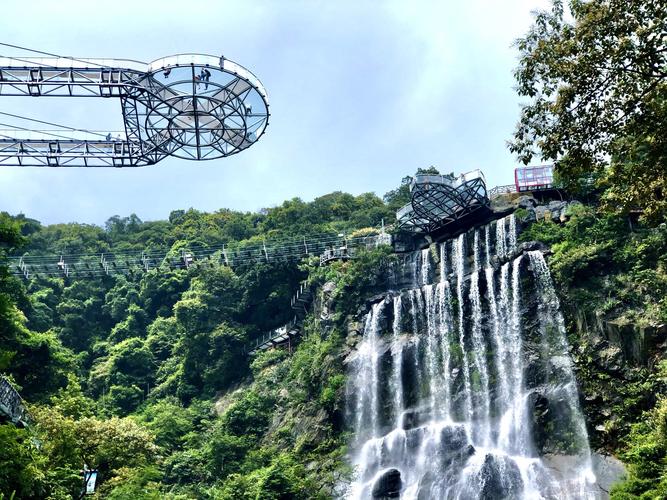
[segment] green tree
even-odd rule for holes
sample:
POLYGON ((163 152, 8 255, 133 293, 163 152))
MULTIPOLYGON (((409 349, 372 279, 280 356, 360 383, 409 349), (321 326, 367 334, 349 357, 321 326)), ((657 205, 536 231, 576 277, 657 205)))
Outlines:
MULTIPOLYGON (((108 481, 127 468, 141 468, 153 463, 157 457, 158 448, 155 444, 153 435, 132 419, 114 417, 107 420, 92 418, 75 419, 65 416, 53 407, 43 407, 34 409, 37 430, 42 446, 42 450, 48 459, 50 469, 60 471, 61 476, 76 476, 76 482, 71 488, 80 487, 79 472, 85 462, 89 468, 98 469, 100 482, 108 481)), ((73 489, 72 494, 77 493, 77 489, 73 489)))
POLYGON ((182 360, 182 381, 181 394, 186 400, 204 390, 209 393, 226 389, 233 381, 238 380, 247 373, 247 360, 244 350, 246 339, 245 333, 241 329, 235 328, 223 322, 213 331, 192 332, 183 336, 178 347, 178 353, 182 360))
POLYGON ((12 493, 18 498, 32 499, 45 498, 47 491, 44 470, 45 462, 36 447, 31 441, 30 433, 24 429, 17 428, 12 424, 0 424, 0 499, 3 494, 8 498, 12 498, 12 493))
POLYGON ((667 398, 663 397, 652 411, 646 413, 644 419, 633 426, 628 441, 629 445, 623 453, 622 457, 625 462, 629 464, 629 476, 627 480, 614 488, 611 496, 613 500, 648 499, 667 498, 667 398))
POLYGON ((594 182, 609 192, 609 208, 626 211, 637 208, 645 211, 645 217, 658 220, 665 215, 664 199, 666 195, 665 138, 660 132, 666 126, 665 100, 667 96, 667 49, 665 38, 667 27, 667 6, 663 0, 626 2, 612 0, 568 1, 569 17, 561 0, 553 0, 551 10, 538 12, 534 24, 526 35, 517 42, 521 60, 515 73, 518 95, 531 99, 523 108, 510 148, 526 164, 536 155, 555 162, 560 180, 571 190, 580 191, 594 182))

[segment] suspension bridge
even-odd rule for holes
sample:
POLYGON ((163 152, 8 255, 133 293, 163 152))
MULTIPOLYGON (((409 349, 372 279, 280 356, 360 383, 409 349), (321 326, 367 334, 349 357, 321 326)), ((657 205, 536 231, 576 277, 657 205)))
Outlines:
POLYGON ((343 234, 326 234, 257 243, 244 243, 206 247, 168 248, 141 251, 76 254, 65 254, 35 255, 28 253, 8 258, 8 265, 12 275, 29 279, 36 277, 93 278, 120 274, 127 275, 135 275, 153 270, 164 271, 177 269, 200 268, 223 265, 233 268, 260 263, 292 262, 311 257, 318 257, 322 265, 330 260, 351 258, 359 248, 372 248, 385 244, 391 244, 391 236, 380 229, 375 235, 350 237, 343 234))

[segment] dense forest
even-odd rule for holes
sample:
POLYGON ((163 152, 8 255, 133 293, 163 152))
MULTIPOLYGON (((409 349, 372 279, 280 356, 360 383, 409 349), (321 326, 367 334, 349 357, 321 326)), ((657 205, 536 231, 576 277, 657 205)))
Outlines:
MULTIPOLYGON (((0 213, 0 372, 21 392, 33 420, 26 429, 7 422, 0 424, 0 499, 78 499, 82 489, 84 465, 100 472, 96 497, 114 499, 275 499, 338 497, 353 472, 346 457, 350 435, 344 417, 347 341, 356 316, 381 281, 383 271, 397 258, 388 246, 360 252, 354 259, 321 267, 317 258, 226 266, 220 263, 87 278, 32 276, 28 281, 11 275, 7 256, 140 252, 160 249, 178 256, 182 249, 245 245, 311 235, 368 234, 395 220, 395 211, 409 200, 409 176, 387 195, 332 193, 308 202, 296 198, 258 212, 174 210, 165 221, 142 221, 135 215, 110 217, 103 227, 76 223, 45 225, 25 214, 0 213), (317 289, 315 312, 305 318, 301 340, 292 351, 277 349, 249 356, 248 342, 291 319, 290 298, 303 280, 317 289)), ((572 203, 558 219, 520 207, 520 197, 511 194, 506 201, 525 228, 521 240, 543 242, 549 249, 549 262, 564 315, 592 449, 619 457, 627 466, 627 478, 610 492, 615 499, 667 498, 667 331, 667 144, 666 6, 660 1, 624 3, 594 0, 569 2, 569 15, 560 0, 538 15, 530 32, 518 42, 517 92, 528 100, 509 148, 527 163, 535 157, 555 163, 559 183, 572 203)))
MULTIPOLYGON (((296 442, 291 434, 304 416, 326 410, 333 417, 339 410, 342 375, 331 377, 317 369, 335 335, 297 355, 275 375, 264 381, 263 366, 285 355, 280 350, 252 360, 246 353, 247 341, 291 319, 290 298, 304 277, 314 281, 321 272, 318 261, 251 263, 233 269, 223 265, 78 279, 37 276, 25 283, 9 276, 5 266, 2 279, 2 370, 10 376, 30 405, 40 446, 30 432, 3 424, 3 459, 0 471, 1 491, 22 498, 69 498, 80 490, 83 463, 100 472, 100 494, 114 498, 163 498, 168 490, 174 498, 208 497, 239 498, 238 490, 256 491, 272 497, 272 491, 308 497, 321 486, 322 473, 303 469, 304 456, 330 454, 331 460, 321 465, 335 477, 341 464, 343 440, 334 421, 320 422, 327 438, 319 442, 296 442), (288 446, 265 437, 279 400, 284 401, 296 417, 275 431, 288 446), (320 350, 318 358, 311 358, 314 349, 320 350)), ((104 228, 90 225, 62 224, 46 226, 23 216, 1 215, 3 253, 101 253, 112 249, 135 250, 210 246, 292 235, 335 234, 380 226, 406 198, 407 181, 383 200, 372 194, 354 196, 337 192, 306 203, 296 198, 260 213, 173 211, 168 221, 143 222, 135 216, 109 218, 104 228)), ((345 270, 350 287, 363 286, 365 269, 385 254, 364 257, 345 270)))

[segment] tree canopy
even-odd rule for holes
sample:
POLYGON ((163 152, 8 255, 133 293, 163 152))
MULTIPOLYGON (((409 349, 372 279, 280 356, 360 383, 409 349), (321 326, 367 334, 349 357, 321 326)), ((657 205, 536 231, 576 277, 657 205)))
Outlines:
POLYGON ((552 9, 538 12, 533 25, 525 36, 516 42, 521 57, 515 73, 518 94, 529 99, 522 111, 510 148, 526 164, 535 156, 555 162, 559 178, 572 192, 595 187, 604 191, 603 199, 608 209, 623 212, 640 209, 648 220, 661 220, 667 213, 667 140, 664 131, 667 121, 667 2, 663 0, 644 0, 629 2, 614 0, 570 0, 566 6, 562 0, 553 0, 552 9))

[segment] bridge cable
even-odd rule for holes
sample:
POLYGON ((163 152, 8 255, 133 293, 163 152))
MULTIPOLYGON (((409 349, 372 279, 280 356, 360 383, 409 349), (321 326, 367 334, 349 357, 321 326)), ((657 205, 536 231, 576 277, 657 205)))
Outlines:
MULTIPOLYGON (((11 44, 0 42, 0 46, 4 46, 26 51, 57 58, 68 59, 96 66, 103 68, 110 68, 110 66, 97 63, 91 60, 81 59, 76 58, 71 56, 62 56, 57 54, 41 51, 38 50, 11 44)), ((147 63, 142 61, 128 59, 127 61, 129 61, 147 65, 147 63)), ((16 59, 11 57, 9 58, 16 59)))
MULTIPOLYGON (((98 135, 102 137, 106 137, 106 134, 101 133, 93 131, 86 129, 75 128, 51 122, 41 120, 24 116, 17 115, 10 113, 0 111, 0 114, 3 115, 15 118, 38 123, 57 127, 68 130, 73 131, 88 133, 94 135, 98 135)), ((4 124, 4 126, 12 126, 10 125, 4 124)), ((25 129, 21 128, 21 130, 28 130, 30 129, 25 129)))
POLYGON ((39 62, 35 60, 25 59, 10 56, 0 55, 0 57, 17 61, 32 65, 40 65, 38 66, 49 68, 47 67, 51 67, 45 63, 39 62))
MULTIPOLYGON (((14 125, 4 123, 0 123, 0 126, 10 127, 12 131, 13 130, 20 130, 30 132, 36 132, 62 139, 71 140, 77 140, 73 138, 53 133, 50 131, 38 131, 14 125)), ((20 141, 31 140, 29 139, 20 139, 9 136, 5 134, 0 134, 4 137, 13 141, 20 141)), ((52 132, 57 132, 56 130, 52 132)))

